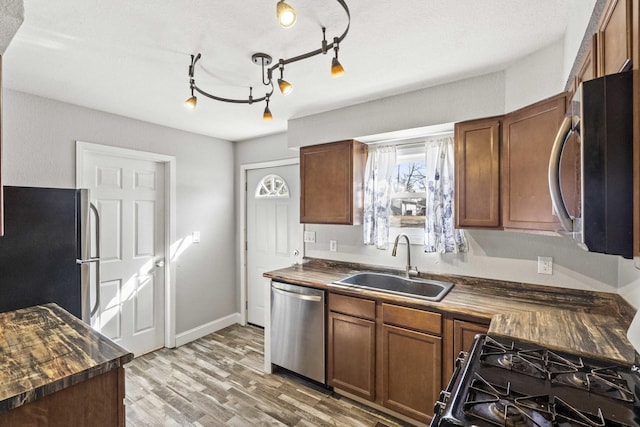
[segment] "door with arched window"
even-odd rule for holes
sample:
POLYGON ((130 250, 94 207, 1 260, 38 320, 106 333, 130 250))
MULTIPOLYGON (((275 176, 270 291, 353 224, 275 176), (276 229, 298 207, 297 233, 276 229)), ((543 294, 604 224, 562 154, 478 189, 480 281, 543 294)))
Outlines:
POLYGON ((264 272, 289 266, 298 261, 301 250, 299 211, 299 165, 290 165, 259 169, 251 169, 247 171, 246 217, 247 257, 247 322, 264 327, 265 321, 265 303, 269 293, 269 280, 263 277, 264 272))

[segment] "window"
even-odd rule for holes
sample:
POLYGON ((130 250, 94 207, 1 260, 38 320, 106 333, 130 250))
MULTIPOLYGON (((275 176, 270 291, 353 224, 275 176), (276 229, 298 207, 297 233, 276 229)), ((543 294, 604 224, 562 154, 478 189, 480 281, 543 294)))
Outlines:
POLYGON ((289 193, 288 186, 283 178, 277 175, 272 174, 264 177, 258 184, 255 191, 255 198, 289 198, 289 193))
POLYGON ((412 244, 424 244, 424 234, 426 207, 426 172, 424 143, 405 146, 398 146, 396 153, 396 162, 391 189, 391 209, 389 241, 393 241, 399 233, 404 233, 409 236, 412 244))

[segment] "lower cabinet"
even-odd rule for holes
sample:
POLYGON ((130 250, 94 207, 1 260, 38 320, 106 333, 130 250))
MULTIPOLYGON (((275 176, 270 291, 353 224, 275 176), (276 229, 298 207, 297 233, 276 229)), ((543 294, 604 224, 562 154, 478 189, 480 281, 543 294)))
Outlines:
POLYGON ((454 370, 455 361, 460 352, 467 352, 471 349, 474 339, 477 334, 487 334, 489 327, 489 320, 479 321, 472 321, 449 318, 445 318, 444 322, 445 336, 446 341, 444 349, 443 378, 442 384, 446 386, 454 370))
POLYGON ((441 365, 442 338, 404 328, 383 324, 382 329, 382 405, 390 409, 419 420, 424 421, 430 420, 433 415, 433 403, 437 400, 441 387, 440 377, 441 365))
POLYGON ((375 321, 337 313, 330 311, 328 317, 329 326, 328 331, 329 344, 328 359, 328 381, 330 385, 337 387, 355 395, 371 401, 375 399, 375 321))
POLYGON ((442 347, 442 325, 441 314, 362 298, 329 293, 328 302, 328 384, 342 391, 367 400, 394 412, 428 424, 433 415, 433 405, 441 391, 442 347))

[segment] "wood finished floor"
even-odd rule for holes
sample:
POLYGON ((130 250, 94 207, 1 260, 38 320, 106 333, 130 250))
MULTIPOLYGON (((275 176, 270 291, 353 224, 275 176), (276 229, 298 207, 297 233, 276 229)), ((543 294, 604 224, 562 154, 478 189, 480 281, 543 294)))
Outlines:
POLYGON ((263 374, 263 330, 252 326, 244 327, 235 325, 175 349, 164 349, 139 357, 126 366, 126 426, 332 426, 393 427, 406 425, 401 422, 336 394, 284 371, 279 371, 271 375, 263 374))

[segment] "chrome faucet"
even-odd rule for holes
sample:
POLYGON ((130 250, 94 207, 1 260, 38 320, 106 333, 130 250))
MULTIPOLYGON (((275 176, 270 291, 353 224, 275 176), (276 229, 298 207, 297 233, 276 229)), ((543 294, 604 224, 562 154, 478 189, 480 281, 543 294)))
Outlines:
POLYGON ((392 251, 392 256, 396 257, 397 249, 400 237, 404 237, 406 241, 407 245, 407 259, 406 272, 405 274, 408 279, 412 276, 418 276, 419 272, 417 267, 411 265, 410 241, 408 236, 404 233, 400 233, 395 239, 394 244, 392 251))

